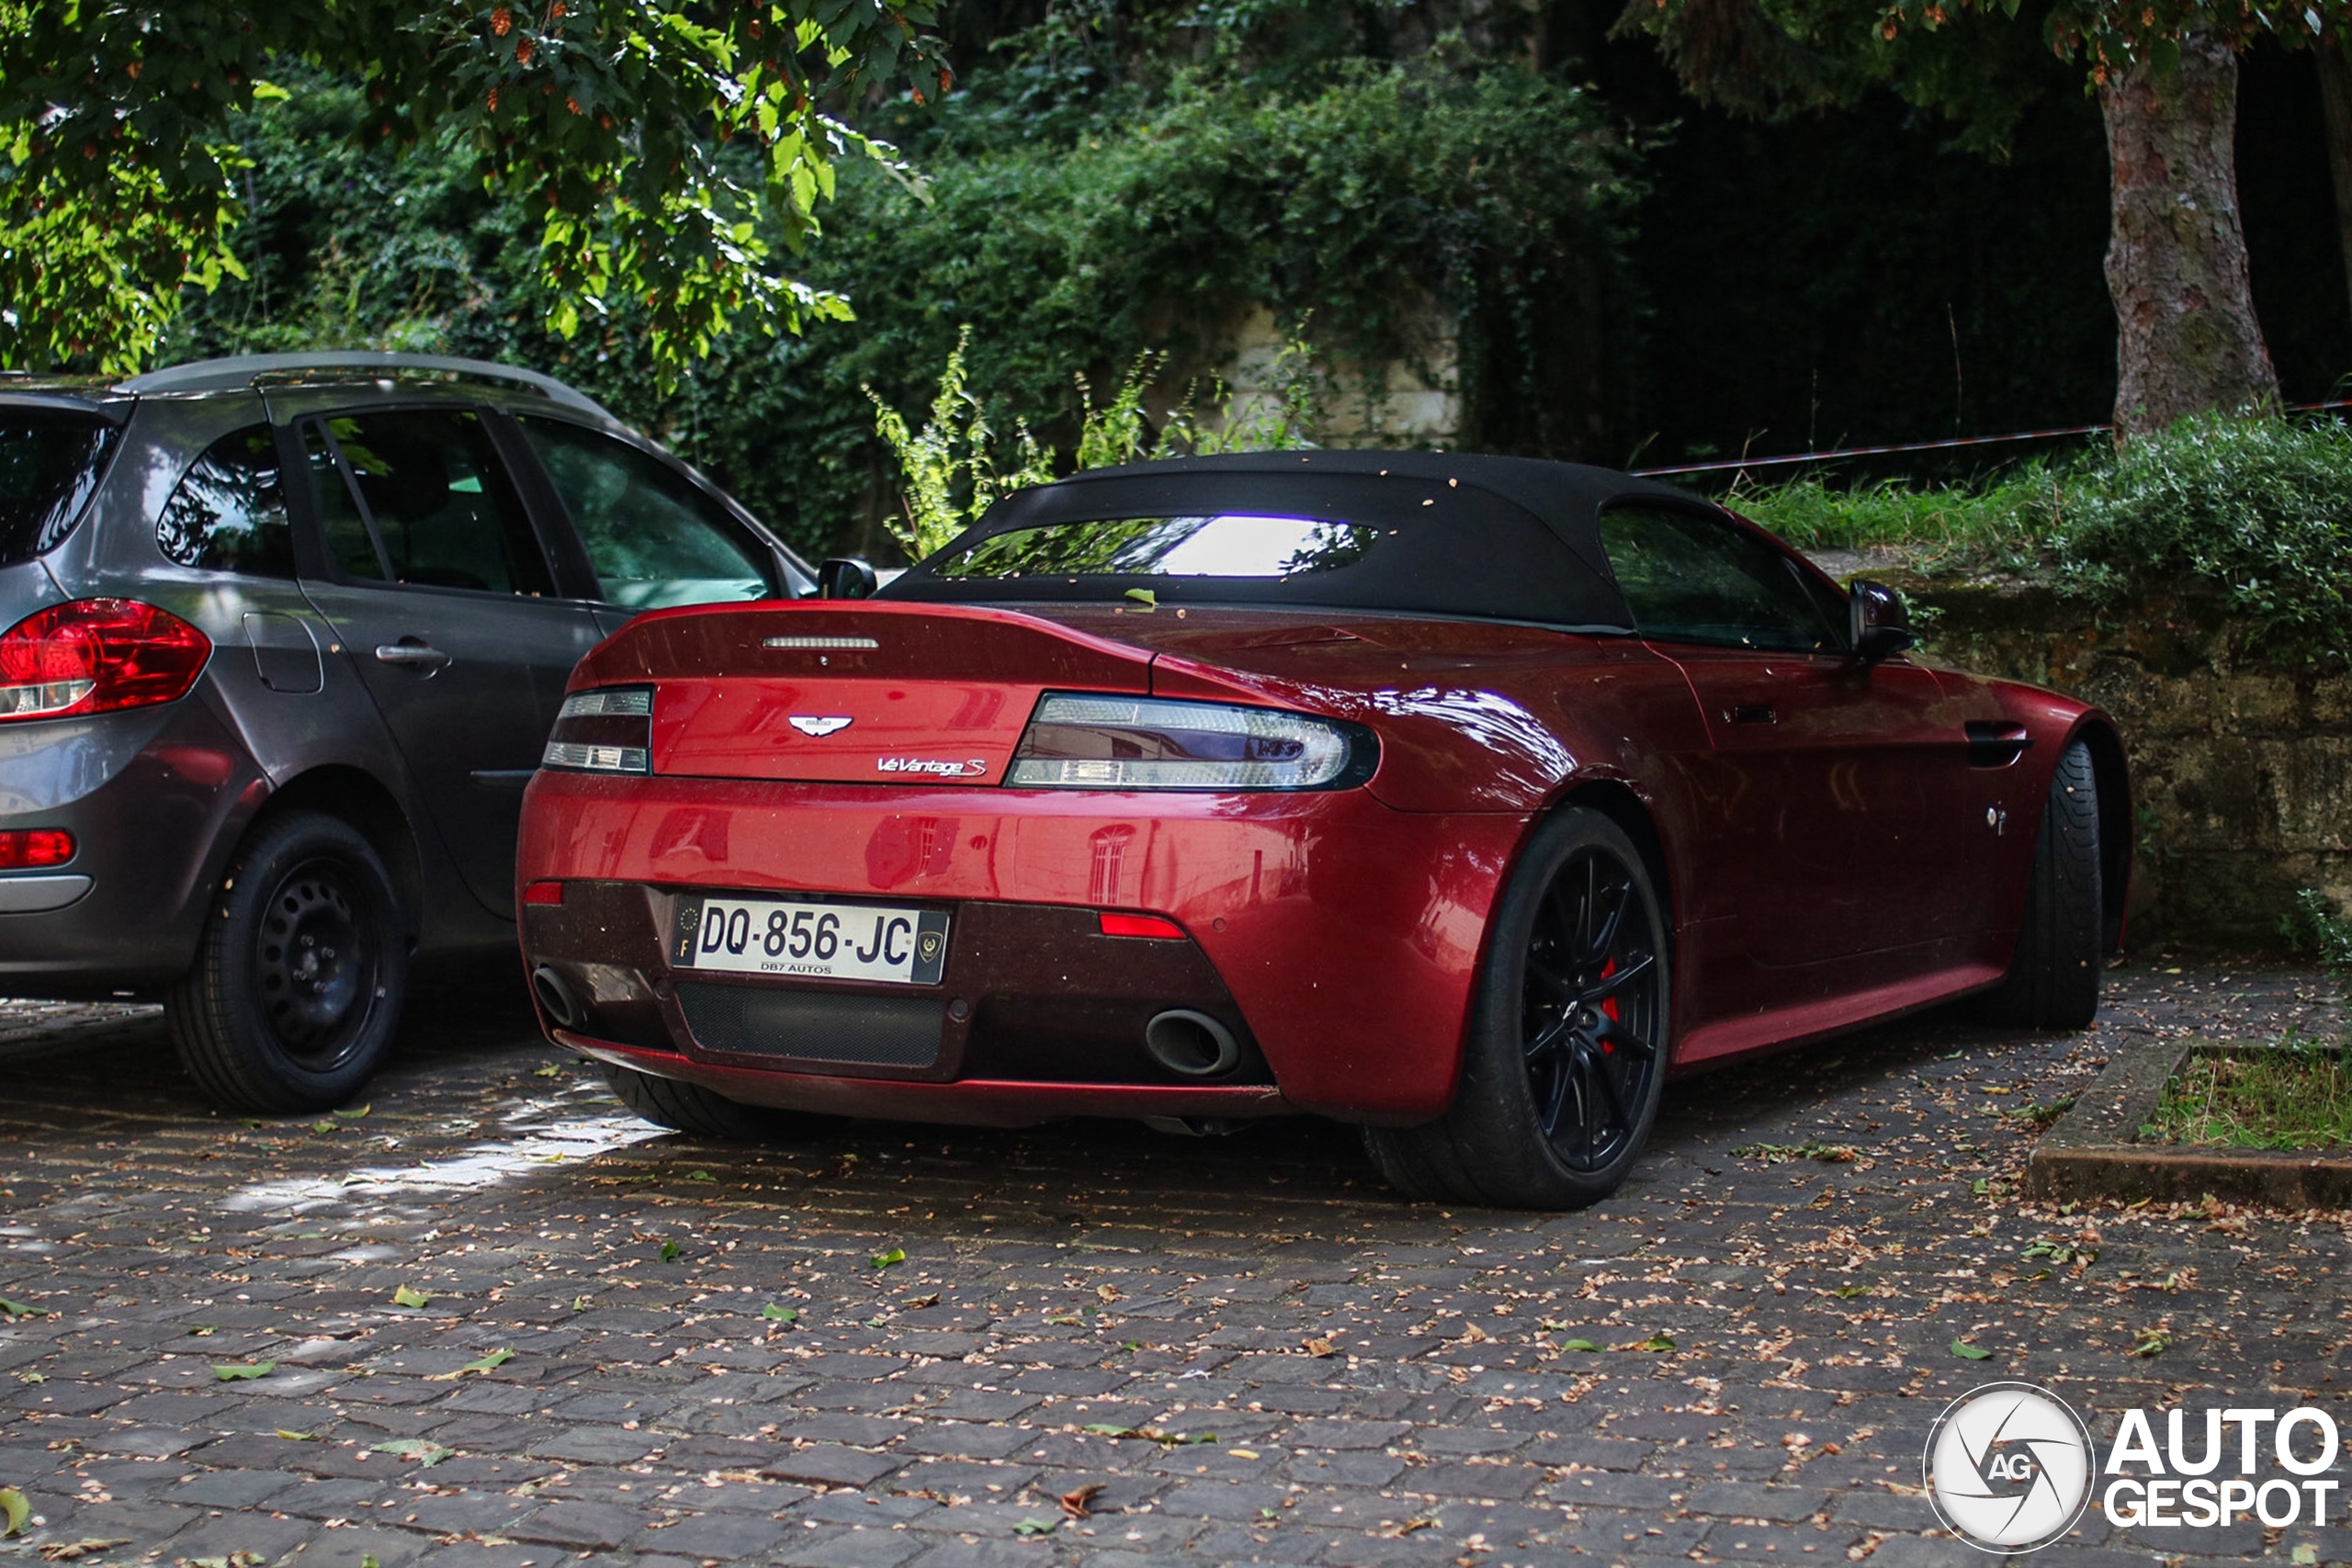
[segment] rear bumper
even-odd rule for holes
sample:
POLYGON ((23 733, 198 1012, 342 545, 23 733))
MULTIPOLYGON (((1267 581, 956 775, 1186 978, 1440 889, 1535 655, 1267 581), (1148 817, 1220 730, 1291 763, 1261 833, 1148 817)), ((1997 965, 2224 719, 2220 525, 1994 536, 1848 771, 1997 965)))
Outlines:
POLYGON ((937 1121, 1032 1122, 1061 1114, 1238 1116, 1300 1110, 1358 1122, 1413 1123, 1450 1103, 1487 910, 1526 821, 1516 816, 1400 814, 1359 791, 1245 796, 1090 795, 986 788, 930 790, 540 773, 526 797, 518 878, 567 882, 565 905, 523 907, 526 962, 553 966, 587 1006, 564 1043, 651 1073, 699 1082, 746 1102, 937 1121), (948 966, 935 988, 707 978, 669 967, 664 924, 671 890, 803 892, 942 908, 952 919, 948 966), (871 1050, 851 1063, 817 1031, 742 1029, 742 1015, 815 1018, 794 998, 834 999, 922 1033, 927 1007, 940 1032, 936 1053, 923 1062, 871 1050), (1142 1024, 1170 1007, 1224 1021, 1241 1043, 1241 1063, 1212 1082, 1186 1082, 1142 1051, 1142 1024), (1188 942, 1102 936, 1094 913, 1101 909, 1150 910, 1177 921, 1188 942), (710 1003, 702 988, 730 992, 725 1039, 690 1011, 710 1003))
POLYGON ((219 857, 270 787, 241 741, 207 704, 199 692, 173 704, 98 716, 0 726, 0 829, 64 829, 74 835, 77 852, 69 863, 31 872, 0 874, 0 992, 18 996, 76 997, 126 990, 149 994, 186 971, 193 957, 219 857))

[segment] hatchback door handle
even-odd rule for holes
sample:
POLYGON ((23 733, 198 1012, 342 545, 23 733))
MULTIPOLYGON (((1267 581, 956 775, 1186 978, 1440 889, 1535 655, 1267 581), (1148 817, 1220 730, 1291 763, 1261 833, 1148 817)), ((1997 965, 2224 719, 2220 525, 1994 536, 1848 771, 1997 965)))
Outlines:
POLYGON ((378 646, 374 650, 375 657, 384 663, 418 670, 428 674, 453 663, 453 657, 418 639, 404 639, 398 642, 378 646))

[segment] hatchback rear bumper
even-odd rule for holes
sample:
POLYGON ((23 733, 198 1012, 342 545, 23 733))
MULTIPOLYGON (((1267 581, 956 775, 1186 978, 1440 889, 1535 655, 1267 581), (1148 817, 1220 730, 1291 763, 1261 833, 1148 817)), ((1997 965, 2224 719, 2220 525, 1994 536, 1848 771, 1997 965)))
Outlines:
POLYGON ((73 998, 121 992, 148 995, 185 972, 192 961, 220 853, 268 792, 268 782, 234 733, 206 703, 200 692, 173 704, 104 715, 0 726, 0 829, 62 829, 74 835, 75 854, 65 865, 0 874, 0 994, 73 998))
POLYGON ((1526 819, 1510 814, 1423 815, 1392 811, 1361 790, 1291 795, 1143 796, 949 787, 930 790, 541 773, 526 796, 519 878, 565 882, 564 905, 523 905, 526 962, 553 966, 582 1005, 574 1027, 547 1019, 564 1043, 653 1073, 696 1081, 747 1102, 933 1120, 1033 1121, 1063 1114, 1235 1116, 1303 1110, 1351 1121, 1407 1123, 1435 1116, 1451 1100, 1487 914, 1526 819), (672 892, 809 893, 937 908, 952 919, 948 966, 936 988, 702 976, 669 966, 663 919, 672 892), (691 1014, 707 986, 760 996, 777 1020, 822 1019, 789 998, 868 998, 851 1007, 936 1019, 942 1043, 929 1062, 847 1061, 812 1028, 729 1026, 732 1050, 691 1014), (1223 1021, 1243 1047, 1234 1070, 1189 1083, 1142 1050, 1143 1027, 1169 1008, 1223 1021), (1101 910, 1146 910, 1177 922, 1183 941, 1103 935, 1101 910))

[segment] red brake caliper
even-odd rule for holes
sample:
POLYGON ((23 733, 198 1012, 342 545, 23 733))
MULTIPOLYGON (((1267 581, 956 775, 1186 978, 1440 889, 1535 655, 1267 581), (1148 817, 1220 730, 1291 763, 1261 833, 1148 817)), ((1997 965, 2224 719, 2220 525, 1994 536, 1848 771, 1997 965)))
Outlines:
MULTIPOLYGON (((1621 1021, 1618 1002, 1613 996, 1602 1001, 1600 1010, 1612 1022, 1621 1021)), ((1605 980, 1616 971, 1617 965, 1612 956, 1606 963, 1600 977, 1605 980)), ((1604 1054, 1613 1054, 1613 1042, 1603 1042, 1602 1048, 1604 1054)))

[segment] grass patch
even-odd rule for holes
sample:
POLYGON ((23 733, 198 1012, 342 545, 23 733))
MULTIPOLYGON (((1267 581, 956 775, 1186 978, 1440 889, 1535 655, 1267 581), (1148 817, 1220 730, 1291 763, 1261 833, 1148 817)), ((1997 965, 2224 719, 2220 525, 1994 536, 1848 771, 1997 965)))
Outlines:
POLYGON ((2274 1150, 2334 1150, 2352 1146, 2352 1058, 2342 1044, 2291 1034, 2276 1045, 2240 1052, 2194 1055, 2167 1086, 2150 1130, 2175 1144, 2274 1150))

